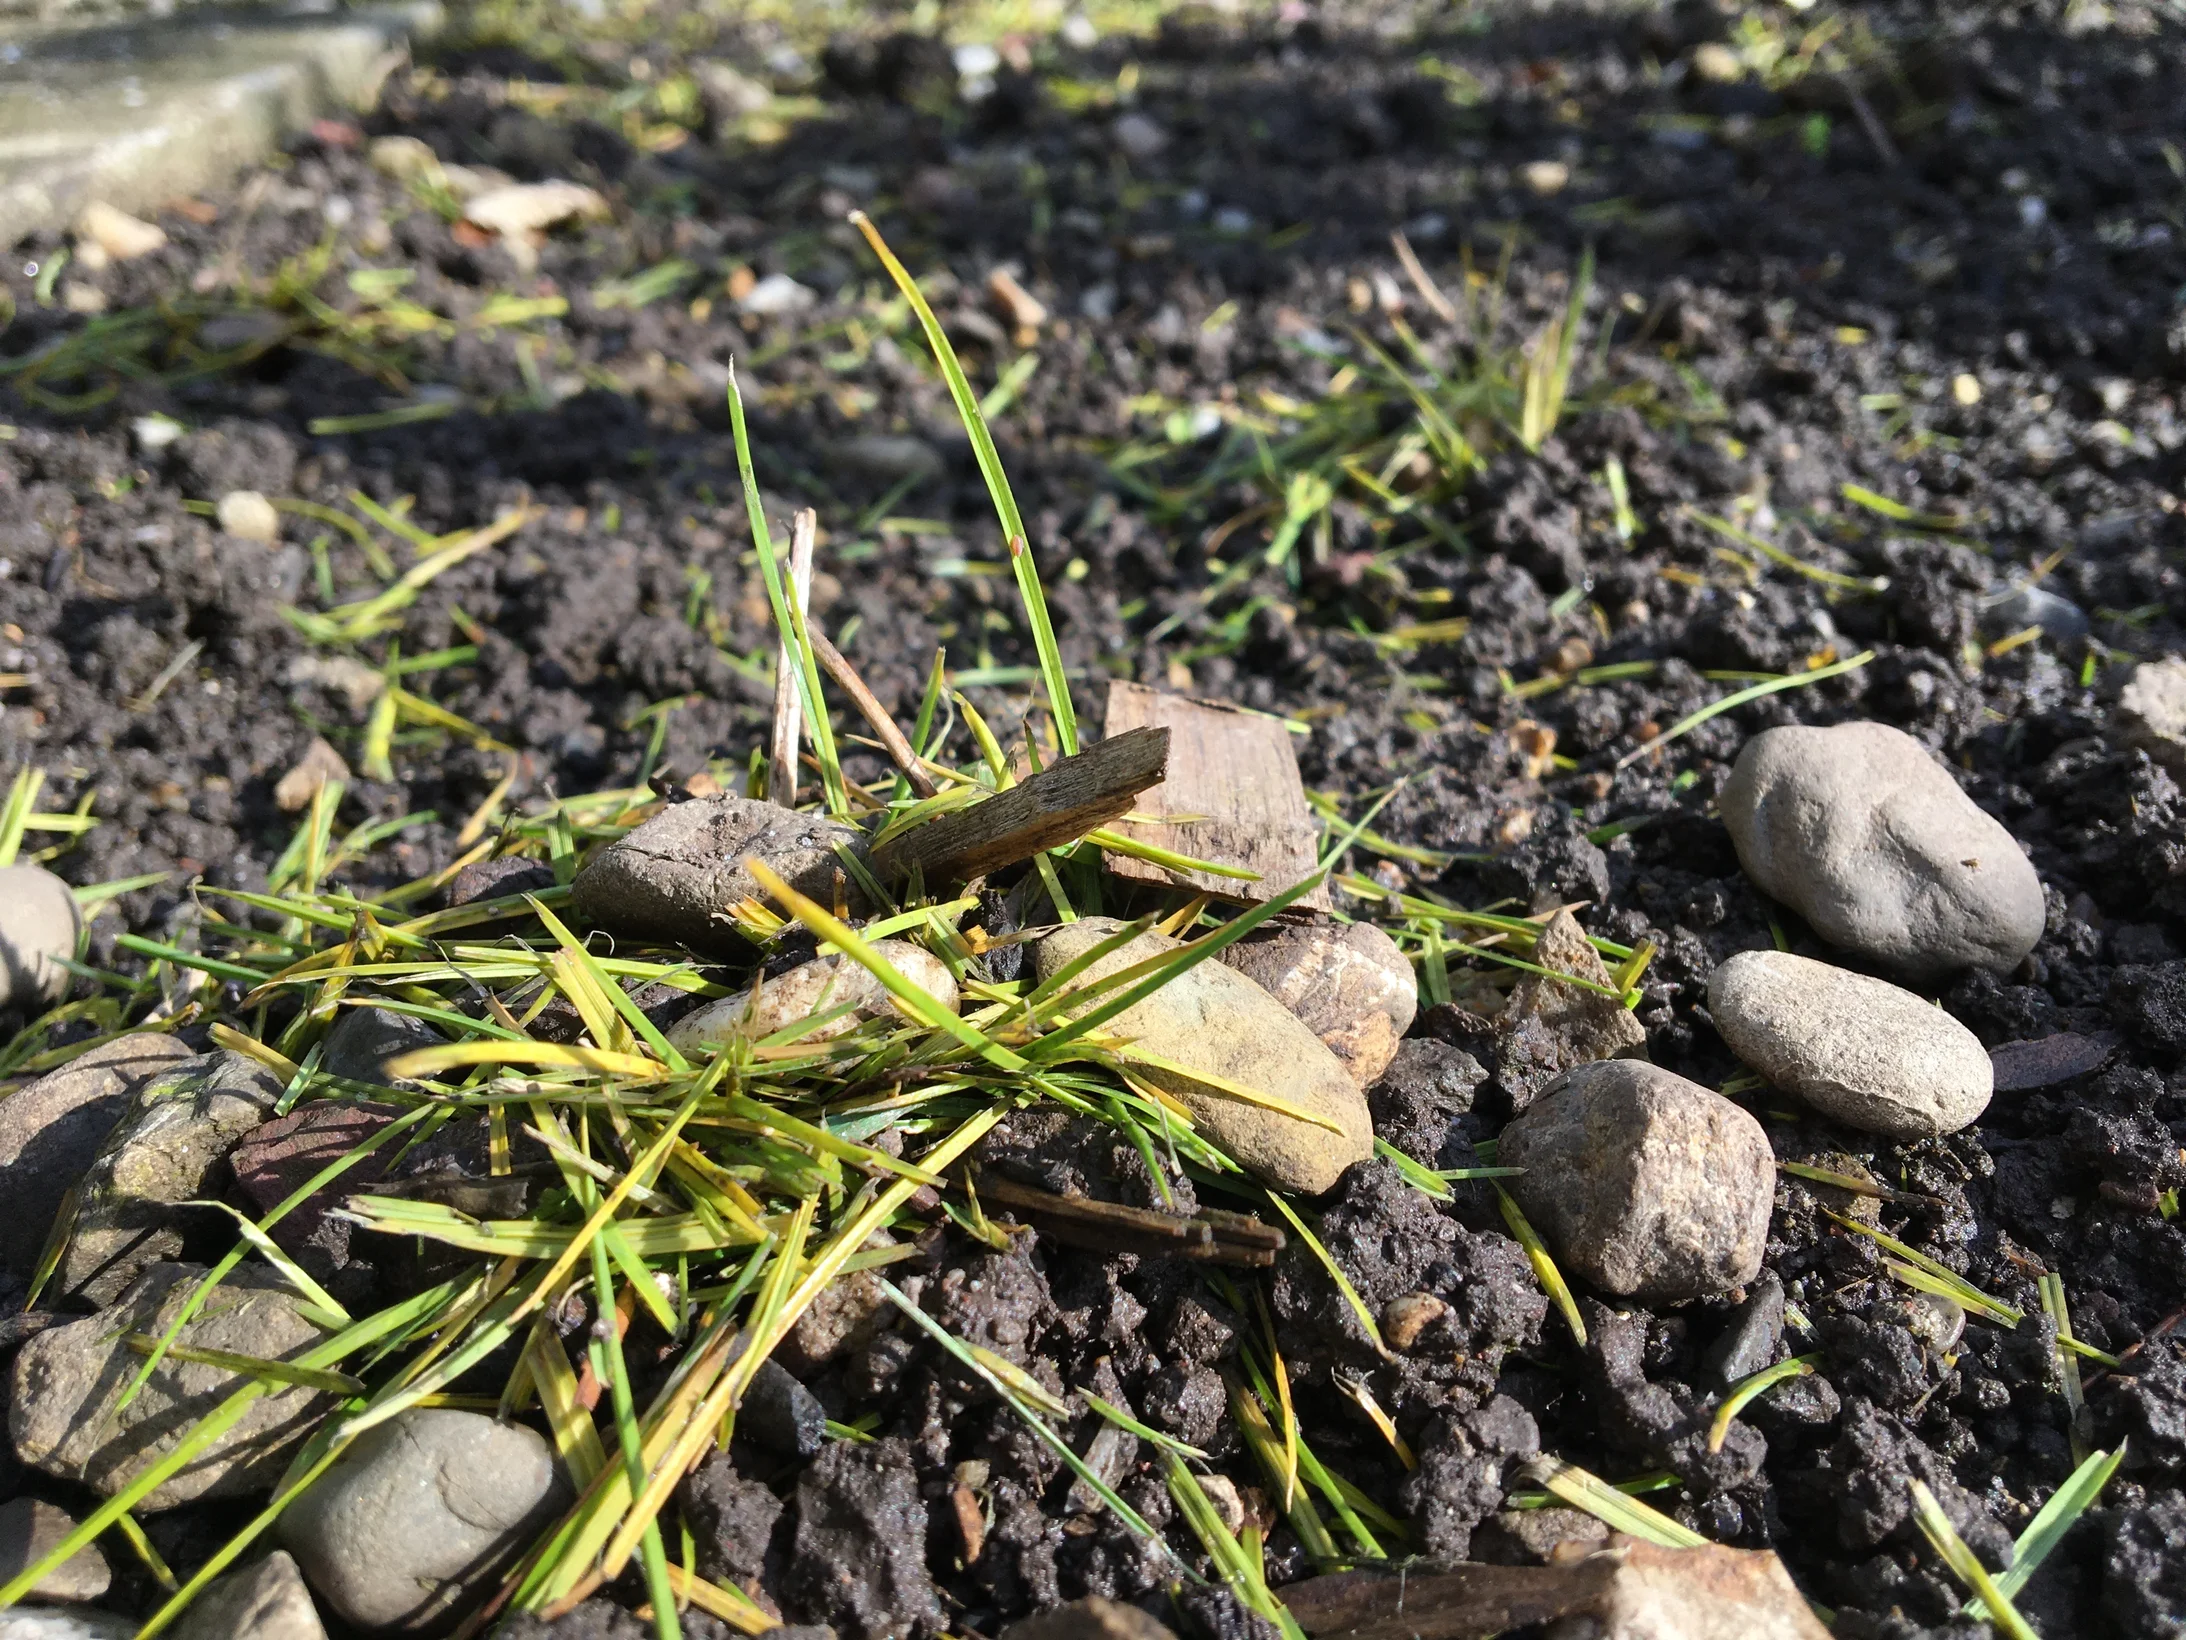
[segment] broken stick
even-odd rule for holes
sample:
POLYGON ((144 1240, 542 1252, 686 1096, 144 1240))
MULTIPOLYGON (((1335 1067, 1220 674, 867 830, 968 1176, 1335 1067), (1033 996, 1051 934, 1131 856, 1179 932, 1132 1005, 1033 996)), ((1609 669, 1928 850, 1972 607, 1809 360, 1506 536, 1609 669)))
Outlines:
MULTIPOLYGON (((771 802, 792 809, 796 803, 798 751, 802 727, 802 705, 794 675, 795 661, 787 631, 779 635, 775 669, 774 711, 767 793, 771 802)), ((803 509, 794 516, 787 596, 801 616, 809 605, 817 519, 814 509, 803 509)))
POLYGON ((849 696, 913 791, 922 799, 937 795, 938 787, 922 765, 911 744, 851 664, 820 631, 808 627, 808 637, 818 664, 849 696))
POLYGON ((970 881, 1080 837, 1129 811, 1137 795, 1162 781, 1168 765, 1169 730, 1150 727, 1102 740, 982 802, 944 814, 905 831, 874 848, 870 864, 885 879, 900 881, 919 871, 928 885, 970 881))

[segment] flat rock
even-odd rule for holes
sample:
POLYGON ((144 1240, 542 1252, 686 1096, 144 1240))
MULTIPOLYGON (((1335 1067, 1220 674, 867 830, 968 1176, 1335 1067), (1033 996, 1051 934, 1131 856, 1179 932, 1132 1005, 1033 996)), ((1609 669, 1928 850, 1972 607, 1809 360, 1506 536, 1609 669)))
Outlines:
POLYGON ((1309 1027, 1346 1066, 1361 1088, 1371 1086, 1386 1071, 1418 1010, 1417 980, 1412 965, 1385 930, 1370 923, 1318 918, 1308 923, 1264 926, 1221 952, 1219 960, 1258 983, 1309 1027))
MULTIPOLYGON (((10 1580, 48 1556, 80 1523, 66 1511, 41 1499, 24 1495, 0 1506, 0 1581, 10 1580)), ((30 1598, 48 1601, 75 1602, 95 1601, 105 1595, 111 1584, 111 1570, 97 1543, 90 1543, 45 1575, 31 1588, 30 1598)))
POLYGON ((736 950, 745 945, 729 911, 745 898, 767 899, 744 862, 756 856, 796 889, 831 909, 840 897, 854 912, 863 908, 863 896, 833 851, 839 842, 863 858, 867 839, 854 827, 757 800, 727 795, 675 804, 594 855, 573 883, 576 910, 590 923, 613 933, 708 951, 736 950))
MULTIPOLYGON (((755 1004, 748 991, 713 1001, 677 1020, 666 1033, 671 1043, 684 1052, 714 1048, 736 1036, 765 1037, 817 1014, 836 1014, 798 1039, 818 1043, 846 1034, 865 1021, 886 1018, 904 1019, 892 995, 868 969, 843 955, 817 957, 761 984, 755 1004)), ((883 939, 872 948, 909 981, 921 987, 952 1013, 958 1011, 959 990, 946 965, 923 948, 909 942, 883 939)))
MULTIPOLYGON (((247 1380, 223 1367, 166 1358, 118 1415, 113 1409, 145 1360, 125 1343, 131 1332, 163 1337, 206 1272, 196 1265, 161 1263, 146 1271, 114 1304, 89 1318, 43 1332, 23 1346, 12 1368, 9 1429, 18 1457, 27 1464, 111 1496, 182 1440, 193 1427, 247 1380)), ((292 1453, 337 1401, 330 1393, 288 1385, 258 1398, 235 1425, 149 1495, 140 1507, 153 1512, 197 1499, 247 1496, 271 1489, 292 1453)), ((298 1300, 271 1268, 246 1265, 229 1274, 214 1297, 178 1334, 183 1345, 271 1359, 290 1359, 321 1343, 327 1334, 297 1313, 298 1300)))
POLYGON ((219 1196, 229 1149, 266 1119, 284 1091, 284 1083, 266 1066, 239 1054, 223 1050, 193 1064, 186 1073, 157 1076, 139 1089, 80 1183, 76 1224, 55 1275, 56 1290, 99 1304, 110 1302, 152 1265, 177 1257, 183 1249, 185 1203, 219 1196))
POLYGON ((1737 953, 1713 970, 1708 982, 1709 1007, 1718 1032, 1738 1057, 1780 1089, 1795 1094, 1817 1110, 1852 1127, 1901 1140, 1955 1133, 1980 1117, 1994 1091, 1990 1056, 1973 1033, 1944 1011, 1894 984, 1789 953, 1768 950, 1737 953))
POLYGON ((1989 1052, 1995 1091, 2000 1093, 2028 1091, 2051 1086, 2100 1069, 2114 1051, 2115 1042, 2064 1031, 2042 1038, 2004 1043, 1989 1052))
POLYGON ((81 914, 67 885, 55 875, 33 864, 0 866, 0 1009, 35 1011, 60 1000, 67 992, 72 977, 54 959, 74 957, 82 926, 81 914))
POLYGON ((326 1640, 325 1630, 295 1560, 287 1551, 277 1550, 257 1562, 221 1577, 204 1590, 170 1631, 173 1640, 326 1640))
POLYGON ((138 1031, 95 1046, 0 1101, 0 1200, 8 1204, 0 1220, 0 1267, 27 1280, 32 1274, 61 1201, 89 1167, 134 1096, 153 1076, 175 1071, 194 1060, 189 1048, 171 1035, 138 1031))
POLYGON ((2007 972, 2031 952, 2045 928, 2045 901, 2039 877, 2011 834, 1970 799, 1945 767, 1914 738, 1885 724, 1860 721, 1826 728, 1791 726, 1768 730, 1745 745, 1721 796, 1721 812, 1747 874, 1764 892, 1799 912, 1829 943, 1870 956, 1911 979, 1933 978, 1973 966, 2007 972))
MULTIPOLYGON (((325 1169, 374 1136, 401 1113, 397 1106, 375 1103, 326 1100, 311 1103, 253 1129, 230 1153, 229 1163, 236 1186, 260 1216, 269 1211, 325 1169)), ((382 1150, 358 1162, 322 1192, 304 1201, 273 1225, 269 1233, 286 1251, 299 1256, 327 1226, 326 1215, 343 1196, 364 1192, 385 1180, 389 1155, 382 1150)))
POLYGON ((2171 656, 2138 665, 2119 695, 2118 718, 2129 743, 2144 750, 2175 775, 2186 779, 2186 656, 2171 656))
MULTIPOLYGON (((1220 963, 1203 962, 1104 1024, 1103 1032, 1192 1071, 1202 1071, 1273 1096, 1336 1123, 1338 1132, 1229 1097, 1184 1074, 1142 1065, 1137 1073, 1179 1100, 1200 1131, 1259 1176, 1286 1190, 1318 1195, 1332 1187, 1346 1168, 1371 1156, 1373 1135, 1367 1101, 1348 1070, 1305 1024, 1253 981, 1220 963)), ((1036 973, 1044 981, 1123 926, 1110 918, 1084 918, 1042 938, 1034 949, 1036 973)), ((1077 983, 1088 985, 1180 943, 1148 931, 1083 971, 1077 983)))
POLYGON ((1503 1129, 1497 1164, 1527 1169, 1507 1187, 1567 1272, 1608 1293, 1653 1302, 1682 1300, 1727 1291, 1755 1279, 1765 1247, 1775 1182, 1774 1158, 1758 1121, 1730 1101, 1671 1072, 1638 1061, 1620 1060, 1580 1066, 1552 1083, 1532 1106, 1503 1129))
POLYGON ((364 1629, 407 1633, 431 1630, 505 1566, 568 1501, 568 1490, 546 1441, 527 1426, 501 1423, 484 1414, 448 1409, 413 1409, 365 1432, 281 1517, 279 1533, 311 1585, 344 1620, 364 1629))
POLYGON ((95 202, 131 212, 217 187, 333 105, 369 106, 409 37, 437 28, 441 9, 430 0, 316 13, 266 7, 191 6, 173 14, 86 26, 14 30, 0 72, 0 245, 70 224, 95 202))

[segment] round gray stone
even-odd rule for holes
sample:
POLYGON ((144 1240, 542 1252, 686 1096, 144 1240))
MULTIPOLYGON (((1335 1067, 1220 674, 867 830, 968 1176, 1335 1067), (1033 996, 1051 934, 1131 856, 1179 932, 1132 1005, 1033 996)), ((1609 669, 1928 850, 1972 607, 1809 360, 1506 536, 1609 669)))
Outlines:
POLYGON ((2010 833, 1966 796, 1948 770, 1915 739, 1887 725, 1861 721, 1827 728, 1792 726, 1769 730, 1746 743, 1721 796, 1721 811, 1747 874, 1764 892, 1796 910, 1830 943, 1867 954, 1909 978, 1932 978, 1972 967, 2009 971, 2031 951, 2045 929, 2045 902, 2038 875, 2010 833))
POLYGON ((1765 1246, 1776 1178, 1773 1155, 1758 1121, 1730 1101, 1664 1069, 1632 1059, 1584 1064, 1556 1079, 1500 1136, 1497 1164, 1527 1170, 1507 1183, 1511 1193, 1565 1270, 1609 1294, 1652 1302, 1683 1300, 1731 1290, 1756 1278, 1765 1246))
POLYGON ((1740 1059, 1774 1084, 1848 1126, 1902 1140, 1957 1132, 1978 1118, 1993 1096, 1993 1062, 1975 1035, 1947 1013, 1899 986, 1796 955, 1771 950, 1738 953, 1713 970, 1708 983, 1709 1007, 1719 1033, 1740 1059))
POLYGON ((450 1409, 415 1409, 368 1430, 283 1514, 280 1534, 313 1588, 344 1620, 366 1630, 411 1633, 433 1629, 506 1565, 566 1504, 568 1493, 549 1446, 536 1432, 477 1413, 450 1409))
POLYGON ((18 864, 0 867, 0 1009, 15 1008, 33 1011, 57 1002, 66 994, 71 976, 54 959, 74 957, 82 927, 81 914, 66 883, 39 866, 18 864))

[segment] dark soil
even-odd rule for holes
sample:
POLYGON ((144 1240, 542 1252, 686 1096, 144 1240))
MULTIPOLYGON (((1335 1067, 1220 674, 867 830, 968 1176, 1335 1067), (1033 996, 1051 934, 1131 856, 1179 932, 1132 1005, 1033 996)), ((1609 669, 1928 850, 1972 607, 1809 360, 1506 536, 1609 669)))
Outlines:
MULTIPOLYGON (((1968 1634, 1963 1597, 1912 1525, 1905 1482, 1920 1477, 1992 1562, 2074 1462, 2037 1273, 2062 1272, 2078 1336, 2129 1359, 2088 1382, 2094 1444, 2131 1443, 2124 1471, 2022 1596, 2046 1640, 2186 1634, 2186 1240, 2165 1209, 2186 1167, 2186 794, 2113 732, 2110 704, 2132 660, 2186 649, 2186 28, 2172 10, 2123 4, 1870 7, 1404 18, 1292 4, 1277 21, 1173 17, 1155 41, 1036 48, 969 111, 940 49, 870 30, 783 86, 820 101, 773 146, 690 140, 648 153, 614 120, 533 112, 510 83, 644 90, 698 55, 769 73, 766 30, 681 26, 614 49, 554 38, 446 52, 398 79, 364 133, 420 135, 447 160, 597 183, 615 221, 549 242, 530 271, 421 206, 334 126, 194 220, 168 212, 169 249, 90 278, 116 311, 179 298, 278 313, 280 332, 175 311, 133 377, 95 362, 13 389, 0 456, 0 618, 0 766, 45 769, 48 810, 90 795, 101 824, 55 864, 75 883, 170 871, 95 924, 94 961, 122 931, 195 939, 190 884, 259 887, 294 829, 271 791, 317 733, 358 762, 366 707, 278 610, 362 595, 381 583, 355 542, 293 515, 275 549, 230 539, 189 507, 241 486, 336 507, 353 488, 441 533, 533 500, 538 521, 431 584, 401 634, 405 654, 475 644, 475 658, 406 682, 520 752, 514 802, 631 783, 668 698, 660 772, 736 785, 769 715, 771 637, 721 408, 728 362, 739 363, 771 507, 818 506, 826 534, 812 606, 886 703, 908 718, 937 644, 960 669, 1026 667, 995 522, 942 386, 841 215, 864 204, 935 296, 983 391, 1014 353, 979 292, 1004 260, 1059 319, 999 432, 1081 701, 1097 718, 1101 677, 1160 682, 1302 718, 1306 781, 1346 805, 1405 777, 1376 830, 1460 861, 1373 869, 1461 904, 1581 902, 1592 933, 1657 946, 1640 1011, 1655 1061, 1715 1087, 1737 1070, 1701 1006, 1710 967, 1773 936, 1828 954, 1749 887, 1710 805, 1741 743, 1769 725, 1874 717, 1918 734, 2027 848, 2049 888, 2049 932, 2017 972, 1960 979, 1941 1001, 1992 1046, 2072 1033, 2097 1045, 2000 1094, 1976 1129, 1898 1148, 1757 1102, 1778 1153, 1910 1192, 1881 1221, 2031 1318, 1937 1352, 1868 1240, 1837 1232, 1813 1188, 1784 1179, 1767 1266, 1812 1331, 1740 1296, 1651 1313, 1586 1303, 1592 1343, 1576 1349, 1484 1194, 1439 1208, 1375 1162, 1321 1204, 1325 1239, 1370 1307, 1421 1290, 1449 1305, 1417 1352, 1382 1362, 1319 1265, 1294 1245, 1264 1287, 1319 1457, 1411 1522, 1422 1554, 1543 1552, 1501 1509, 1516 1460, 1551 1451, 1610 1478, 1674 1471, 1653 1502, 1720 1542, 1776 1548, 1845 1637, 1968 1634), (1293 581, 1272 569, 1207 605, 1213 527, 1267 498, 1242 480, 1176 500, 1213 455, 1187 411, 1321 400, 1363 333, 1397 346, 1381 283, 1438 360, 1459 368, 1534 332, 1564 301, 1582 245, 1599 246, 1576 409, 1535 457, 1510 447, 1436 521, 1377 533, 1342 500, 1293 581), (355 313, 349 270, 398 266, 454 335, 340 345, 270 282, 332 232, 323 299, 355 313), (1857 62, 1774 91, 1699 73, 1694 48, 1838 19, 1857 62), (1864 669, 1741 707, 1620 771, 1615 761, 1735 685, 1703 672, 1778 672, 1872 648, 1864 669), (1827 1365, 1756 1403, 1718 1454, 1705 1450, 1721 1369, 1819 1349, 1827 1365), (1477 348, 1440 329, 1389 253, 1401 226, 1445 290, 1508 291, 1477 348), (1847 594, 1766 562, 1750 575, 1687 509, 1743 521, 1885 594, 1847 594), (1128 59, 1165 149, 1125 160, 1105 106, 1077 113, 1051 74, 1110 89, 1128 59), (737 320, 722 284, 738 267, 802 280, 821 305, 792 319, 737 320), (455 415, 377 432, 313 435, 313 419, 375 412, 417 383, 459 391, 455 415), (568 314, 517 328, 465 328, 491 294, 565 295, 568 314), (675 256, 693 271, 673 300, 607 306, 599 290, 675 256), (895 472, 869 433, 910 433, 939 461, 876 522, 895 472), (1409 1475, 1334 1381, 1361 1376, 1419 1458, 1409 1475), (1621 461, 1641 530, 1622 544, 1602 470, 1621 461), (160 454, 133 442, 131 418, 161 412, 190 430, 160 454), (253 356, 192 377, 189 362, 242 334, 253 356), (1653 674, 1555 685, 1552 675, 1629 661, 1653 674), (1894 522, 1845 498, 1849 482, 1917 514, 1894 522), (1412 642, 1404 625, 1459 616, 1469 631, 1412 642), (1561 191, 1536 193, 1525 166, 1568 165, 1561 191), (1541 725, 1564 761, 1529 775, 1541 725)), ((1164 1564, 943 1358, 893 1332, 811 1378, 833 1417, 879 1412, 882 1439, 795 1462, 746 1442, 693 1479, 685 1507, 715 1570, 851 1640, 979 1631, 1089 1591, 1137 1600, 1224 1637, 1252 1622, 1222 1600, 1172 1610, 1164 1564), (968 1561, 954 1497, 983 1499, 985 1538, 968 1561)), ((1243 1487, 1264 1483, 1226 1418, 1221 1371, 1253 1328, 1189 1265, 1076 1251, 1026 1236, 1012 1255, 938 1239, 914 1280, 949 1330, 1207 1447, 1243 1487)), ((1373 1103, 1382 1135, 1431 1167, 1465 1166, 1532 1086, 1529 1066, 1448 1007, 1429 1010, 1373 1103)), ((342 825, 414 817, 346 877, 384 885, 441 868, 505 761, 433 730, 403 731, 388 779, 352 783, 342 825)), ((1030 1159, 1112 1199, 1140 1200, 1135 1153, 1059 1132, 1030 1159)), ((86 325, 34 293, 43 242, 9 259, 15 360, 86 325)), ((1157 1469, 1123 1452, 1117 1490, 1186 1546, 1157 1469)), ((1009 674, 970 693, 1003 732, 1020 732, 1028 690, 1009 674)), ((640 1633, 603 1606, 525 1636, 640 1633)), ((1314 1570, 1277 1525, 1270 1580, 1314 1570)), ((1273 519, 1253 519, 1225 550, 1254 554, 1273 519)))

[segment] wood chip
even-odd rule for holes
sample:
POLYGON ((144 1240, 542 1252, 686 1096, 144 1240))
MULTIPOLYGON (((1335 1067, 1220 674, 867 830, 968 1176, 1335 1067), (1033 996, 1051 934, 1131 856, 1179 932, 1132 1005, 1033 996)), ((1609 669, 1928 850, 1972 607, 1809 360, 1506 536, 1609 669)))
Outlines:
POLYGON ((1161 781, 1168 766, 1169 730, 1147 727, 1100 741, 990 798, 917 825, 873 849, 870 863, 886 879, 900 881, 921 870, 928 888, 972 880, 1078 838, 1130 811, 1135 799, 1161 781))
MULTIPOLYGON (((1232 900, 1259 903, 1290 888, 1317 870, 1319 830, 1308 807, 1288 729, 1279 721, 1224 704, 1200 701, 1118 681, 1110 683, 1105 728, 1109 736, 1146 726, 1165 726, 1172 736, 1169 778, 1139 801, 1135 811, 1150 817, 1149 823, 1127 822, 1115 828, 1133 839, 1182 854, 1259 873, 1257 881, 1173 870, 1111 852, 1107 869, 1125 879, 1196 889, 1232 900)), ((1325 910, 1330 902, 1325 884, 1297 904, 1325 910)))

